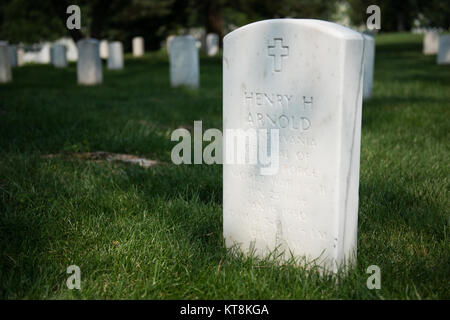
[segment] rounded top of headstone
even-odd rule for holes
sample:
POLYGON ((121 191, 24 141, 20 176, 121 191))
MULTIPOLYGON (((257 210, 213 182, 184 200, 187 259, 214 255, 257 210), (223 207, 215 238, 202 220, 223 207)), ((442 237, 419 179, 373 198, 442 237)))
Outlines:
POLYGON ((182 35, 174 36, 173 40, 174 39, 191 39, 195 41, 196 40, 194 36, 187 34, 189 35, 182 35))
POLYGON ((175 44, 175 46, 178 44, 187 44, 191 43, 195 44, 197 40, 196 40, 194 36, 190 35, 182 35, 178 36, 175 36, 171 41, 171 43, 175 44))
POLYGON ((98 43, 100 42, 96 39, 92 38, 82 38, 84 39, 80 39, 77 43, 98 43))
POLYGON ((1 46, 7 46, 8 45, 8 41, 1 40, 0 43, 1 46))
POLYGON ((336 37, 349 40, 354 39, 361 40, 361 35, 360 33, 349 28, 336 23, 331 22, 322 20, 312 19, 299 19, 286 18, 282 19, 272 19, 260 21, 248 24, 233 31, 227 34, 224 38, 224 40, 233 37, 238 34, 242 32, 250 30, 254 28, 276 28, 280 28, 280 30, 288 26, 291 27, 304 27, 330 34, 336 37))

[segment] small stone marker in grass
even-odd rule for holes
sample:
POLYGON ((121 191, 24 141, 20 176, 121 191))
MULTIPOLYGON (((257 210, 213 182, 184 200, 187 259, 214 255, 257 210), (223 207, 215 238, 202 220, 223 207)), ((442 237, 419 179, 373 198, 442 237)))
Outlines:
POLYGON ((10 60, 9 52, 8 43, 7 41, 0 41, 0 83, 6 83, 12 81, 12 74, 10 60))
POLYGON ((193 36, 187 35, 189 36, 175 36, 171 42, 170 49, 170 74, 171 84, 173 87, 180 86, 186 86, 196 88, 199 86, 199 64, 198 49, 196 45, 196 41, 193 36))
POLYGON ((107 59, 108 57, 108 42, 107 40, 103 40, 101 42, 100 40, 99 48, 100 52, 99 52, 101 60, 102 59, 107 59))
POLYGON ((109 43, 108 56, 107 65, 108 69, 117 70, 123 69, 124 60, 123 59, 123 48, 122 43, 118 41, 114 41, 109 43))
POLYGON ((450 64, 450 35, 443 35, 439 37, 439 45, 437 59, 437 63, 440 64, 450 64))
POLYGON ((218 35, 213 33, 209 33, 206 37, 206 45, 207 55, 210 56, 214 56, 218 53, 219 49, 219 37, 218 35))
POLYGON ((15 45, 9 45, 8 48, 10 62, 10 66, 12 67, 16 67, 18 64, 17 46, 15 45))
POLYGON ((145 51, 144 46, 144 41, 143 37, 134 37, 132 40, 132 48, 133 56, 135 57, 139 57, 143 56, 145 51))
POLYGON ((51 58, 53 66, 57 67, 58 68, 63 68, 67 67, 67 51, 66 47, 62 44, 54 44, 51 49, 51 58))
POLYGON ((102 83, 103 78, 102 69, 102 65, 101 60, 99 54, 99 44, 98 40, 92 39, 82 39, 77 42, 78 51, 77 72, 78 80, 78 84, 87 85, 93 85, 102 83))
POLYGON ((425 33, 423 43, 423 53, 426 55, 430 55, 437 54, 438 52, 438 46, 439 36, 438 32, 434 31, 429 31, 425 33))

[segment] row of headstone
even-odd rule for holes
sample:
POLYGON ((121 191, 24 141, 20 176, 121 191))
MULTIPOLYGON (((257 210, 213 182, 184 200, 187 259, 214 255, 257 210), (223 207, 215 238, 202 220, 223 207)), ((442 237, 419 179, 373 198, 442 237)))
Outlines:
MULTIPOLYGON (((170 71, 171 85, 175 87, 182 85, 195 88, 199 86, 199 71, 198 50, 195 37, 190 36, 169 36, 167 39, 167 48, 169 53, 170 63, 170 71)), ((363 34, 364 40, 364 54, 363 99, 369 99, 372 94, 375 54, 375 42, 374 37, 368 34, 363 34)), ((219 38, 217 34, 208 34, 207 41, 207 53, 211 56, 217 54, 219 47, 219 38)))
MULTIPOLYGON (((48 42, 33 45, 29 51, 24 50, 23 46, 13 45, 9 45, 9 54, 11 67, 21 66, 25 63, 50 64, 60 67, 64 67, 67 63, 67 61, 78 61, 78 51, 77 46, 71 38, 61 38, 52 44, 48 42), (55 63, 53 56, 53 51, 55 47, 58 51, 57 60, 55 63), (66 62, 62 61, 64 60, 61 49, 61 45, 65 47, 66 62)), ((142 37, 136 37, 133 41, 133 55, 138 57, 144 55, 144 43, 142 37)), ((100 51, 100 57, 103 59, 108 59, 109 42, 105 40, 101 40, 99 49, 100 51)), ((116 56, 113 57, 114 62, 110 62, 111 68, 114 69, 120 68, 120 62, 119 64, 116 56)), ((112 46, 118 47, 117 43, 112 46)))
MULTIPOLYGON (((107 59, 107 68, 113 70, 118 70, 123 69, 123 48, 122 43, 118 41, 108 42, 104 40, 99 43, 99 57, 107 59)), ((67 66, 67 49, 65 45, 56 42, 50 49, 51 62, 55 67, 62 68, 67 66)), ((98 41, 94 39, 90 39, 91 41, 83 41, 88 39, 85 39, 78 43, 78 51, 83 50, 82 56, 84 60, 89 56, 88 60, 97 58, 92 58, 91 48, 98 41), (89 51, 86 55, 85 51, 89 51)), ((98 77, 98 72, 92 72, 97 76, 87 76, 86 78, 81 74, 79 78, 81 84, 90 84, 101 83, 101 77, 98 77), (84 80, 87 78, 92 80, 84 80)), ((80 70, 87 70, 82 66, 87 65, 83 60, 80 64, 80 70)), ((96 62, 92 65, 96 66, 96 62)))
POLYGON ((51 43, 47 42, 42 43, 36 44, 32 46, 32 50, 28 51, 25 51, 23 55, 23 62, 26 63, 48 64, 51 62, 51 58, 50 53, 51 43))
MULTIPOLYGON (((223 44, 223 129, 225 133, 223 175, 223 233, 227 247, 235 246, 246 253, 264 257, 277 250, 285 260, 292 256, 309 265, 316 264, 324 270, 336 272, 343 264, 349 265, 355 262, 357 246, 358 201, 363 83, 368 78, 365 74, 374 51, 370 49, 374 42, 360 33, 331 22, 306 19, 276 19, 251 23, 224 36, 223 44), (241 165, 227 147, 236 137, 227 133, 237 129, 249 136, 240 151, 254 149, 259 160, 253 165, 241 165)), ((241 162, 251 158, 248 152, 241 157, 241 162)), ((172 43, 171 56, 174 52, 176 37, 172 43)), ((230 148, 234 150, 233 141, 230 148)))
MULTIPOLYGON (((77 75, 78 83, 84 85, 102 84, 103 78, 100 43, 97 39, 83 39, 77 42, 78 50, 77 75)), ((118 41, 115 41, 107 43, 108 56, 107 54, 107 68, 111 70, 118 70, 123 69, 124 64, 123 49, 122 43, 118 41)))
MULTIPOLYGON (((77 62, 77 75, 78 83, 84 85, 92 85, 102 83, 103 78, 99 44, 98 40, 92 39, 83 39, 77 42, 78 47, 77 52, 78 57, 77 62)), ((12 77, 11 67, 17 65, 17 47, 8 45, 7 41, 0 41, 0 82, 3 83, 11 81, 12 77)), ((121 42, 116 41, 108 43, 108 49, 107 68, 113 70, 119 70, 123 68, 123 47, 121 42)), ((64 44, 56 43, 49 50, 49 59, 52 65, 58 68, 63 68, 67 66, 67 48, 64 44)))
MULTIPOLYGON (((196 47, 201 50, 204 46, 206 52, 208 56, 216 56, 219 52, 219 35, 218 35, 214 33, 208 33, 205 37, 205 45, 200 45, 198 44, 204 42, 199 40, 193 35, 190 35, 196 39, 196 47)), ((170 35, 166 40, 166 48, 169 55, 170 57, 170 53, 171 43, 172 41, 175 37, 175 35, 170 35)))
POLYGON ((428 32, 444 32, 444 29, 440 28, 431 27, 415 27, 411 29, 411 33, 416 34, 424 34, 428 32))
MULTIPOLYGON (((53 63, 52 56, 52 51, 54 46, 59 45, 64 45, 67 49, 67 46, 58 40, 53 45, 48 42, 33 45, 30 51, 25 51, 23 45, 9 45, 10 57, 10 62, 12 67, 20 66, 25 63, 29 63, 46 64, 53 63)), ((72 59, 73 52, 72 50, 71 52, 67 54, 72 59)), ((75 51, 76 54, 76 48, 75 51)))
POLYGON ((423 53, 426 55, 437 55, 437 64, 450 64, 450 35, 441 35, 436 31, 430 31, 425 33, 423 40, 423 53))

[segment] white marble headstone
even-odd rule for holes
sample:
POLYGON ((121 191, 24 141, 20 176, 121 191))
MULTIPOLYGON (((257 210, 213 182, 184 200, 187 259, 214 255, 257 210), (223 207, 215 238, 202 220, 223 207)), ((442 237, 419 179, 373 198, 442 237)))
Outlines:
POLYGON ((291 253, 300 260, 313 261, 326 270, 335 272, 344 261, 350 264, 356 258, 360 148, 363 70, 363 36, 359 33, 337 24, 325 21, 305 19, 274 19, 249 24, 230 33, 224 38, 223 55, 223 128, 225 137, 223 175, 223 231, 227 247, 236 245, 245 253, 253 252, 258 256, 266 256, 277 248, 287 260, 291 253), (229 131, 237 129, 250 134, 257 131, 258 143, 248 141, 247 147, 258 145, 258 164, 231 164, 227 144, 232 141, 229 131), (275 157, 267 161, 267 154, 276 153, 279 145, 279 163, 274 165, 275 157), (273 141, 267 138, 268 132, 275 137, 273 141), (263 137, 270 142, 266 150, 263 137), (279 139, 273 133, 278 129, 279 139))
POLYGON ((18 47, 17 52, 17 64, 18 66, 22 66, 25 62, 24 60, 25 50, 24 51, 23 47, 18 47))
POLYGON ((39 56, 39 51, 24 51, 23 59, 24 63, 40 63, 39 56))
POLYGON ((198 49, 196 45, 196 41, 193 36, 187 35, 189 36, 177 36, 171 41, 170 54, 170 73, 171 85, 175 87, 180 86, 199 87, 199 64, 198 49))
POLYGON ((51 45, 49 42, 45 42, 41 44, 41 48, 38 54, 38 63, 45 64, 50 64, 51 62, 50 51, 51 45))
POLYGON ((218 53, 219 49, 219 38, 218 34, 210 33, 206 36, 206 43, 207 55, 210 56, 214 56, 218 53))
POLYGON ((375 51, 375 41, 373 36, 365 34, 363 34, 365 42, 364 53, 364 69, 363 92, 363 98, 366 99, 370 98, 372 95, 373 81, 374 73, 375 51))
POLYGON ((132 40, 132 48, 133 56, 136 57, 140 57, 144 55, 144 50, 145 52, 144 45, 144 41, 143 37, 134 37, 132 40))
POLYGON ((176 35, 171 35, 167 37, 166 42, 166 46, 168 54, 170 55, 170 49, 171 43, 175 36, 176 35))
POLYGON ((438 49, 439 33, 435 31, 429 31, 425 33, 423 43, 423 53, 426 55, 431 55, 436 54, 438 53, 438 49))
POLYGON ((450 64, 450 35, 443 35, 439 37, 439 42, 437 59, 437 63, 440 64, 450 64))
POLYGON ((108 41, 106 40, 102 40, 99 45, 100 55, 101 59, 107 59, 108 57, 108 41))
POLYGON ((0 41, 0 83, 6 83, 12 81, 12 74, 9 55, 8 42, 6 41, 0 41))
POLYGON ((56 41, 56 43, 65 45, 67 49, 67 60, 70 61, 77 61, 78 57, 78 52, 77 47, 75 43, 72 38, 65 37, 56 41))
POLYGON ((10 45, 8 46, 10 62, 11 67, 17 67, 18 63, 17 48, 17 46, 15 45, 10 45))
POLYGON ((52 46, 51 51, 51 57, 53 66, 57 67, 58 68, 63 68, 67 66, 67 50, 65 45, 56 43, 52 46))
POLYGON ((25 52, 23 58, 24 62, 30 63, 45 64, 49 64, 51 61, 51 47, 49 42, 45 42, 43 43, 37 43, 32 45, 32 50, 25 52))
POLYGON ((112 69, 116 70, 123 69, 123 48, 122 43, 118 41, 114 41, 109 43, 109 50, 108 48, 109 53, 108 57, 107 64, 108 69, 112 69))
POLYGON ((102 65, 101 60, 99 54, 99 41, 94 39, 82 39, 77 42, 78 52, 77 70, 78 84, 87 85, 93 85, 102 83, 103 78, 102 71, 102 65))

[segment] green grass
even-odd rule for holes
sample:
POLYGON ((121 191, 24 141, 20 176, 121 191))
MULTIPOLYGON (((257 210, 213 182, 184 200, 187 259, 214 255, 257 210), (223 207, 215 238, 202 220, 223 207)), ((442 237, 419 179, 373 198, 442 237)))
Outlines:
POLYGON ((221 58, 201 58, 201 90, 170 89, 167 58, 164 52, 151 54, 142 59, 127 58, 125 71, 104 71, 104 84, 97 87, 77 87, 75 64, 63 70, 37 65, 14 69, 14 83, 0 86, 0 299, 98 299, 108 298, 145 299, 411 299, 450 298, 449 188, 450 66, 436 66, 435 56, 422 56, 421 36, 406 34, 388 34, 378 36, 373 99, 364 103, 363 113, 357 267, 339 281, 290 265, 278 266, 270 261, 233 255, 225 249, 222 239, 222 166, 193 165, 175 166, 170 162, 170 132, 181 126, 192 126, 194 120, 203 120, 203 127, 221 128, 221 58), (135 154, 167 163, 149 170, 134 166, 70 159, 70 152, 101 151, 135 154), (68 290, 66 268, 72 264, 80 265, 82 276, 82 291, 68 290), (366 268, 378 264, 382 273, 381 290, 368 290, 366 268), (69 155, 49 159, 42 156, 56 153, 69 155))

